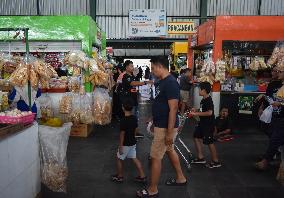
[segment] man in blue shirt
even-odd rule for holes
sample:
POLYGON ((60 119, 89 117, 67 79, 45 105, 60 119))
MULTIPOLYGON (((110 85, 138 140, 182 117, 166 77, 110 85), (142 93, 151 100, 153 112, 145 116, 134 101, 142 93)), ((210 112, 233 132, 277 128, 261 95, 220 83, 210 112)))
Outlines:
POLYGON ((177 112, 180 93, 179 85, 176 80, 169 72, 169 63, 167 59, 163 57, 159 57, 151 59, 152 69, 153 74, 160 80, 156 84, 156 92, 152 110, 154 127, 154 137, 151 148, 151 177, 150 184, 148 188, 137 192, 137 197, 158 197, 158 186, 161 170, 161 166, 163 157, 166 152, 175 170, 176 174, 176 178, 167 180, 165 185, 172 186, 182 186, 187 184, 187 181, 182 171, 178 155, 174 149, 174 141, 176 137, 178 125, 179 125, 177 112))

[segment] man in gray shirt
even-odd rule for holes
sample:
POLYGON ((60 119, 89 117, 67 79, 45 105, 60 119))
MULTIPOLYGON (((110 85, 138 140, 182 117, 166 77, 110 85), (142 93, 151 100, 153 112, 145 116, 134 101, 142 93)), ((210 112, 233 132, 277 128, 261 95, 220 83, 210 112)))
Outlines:
POLYGON ((180 91, 181 107, 181 114, 184 114, 186 107, 189 107, 190 93, 190 91, 192 87, 192 76, 191 71, 188 67, 181 76, 180 79, 180 91))

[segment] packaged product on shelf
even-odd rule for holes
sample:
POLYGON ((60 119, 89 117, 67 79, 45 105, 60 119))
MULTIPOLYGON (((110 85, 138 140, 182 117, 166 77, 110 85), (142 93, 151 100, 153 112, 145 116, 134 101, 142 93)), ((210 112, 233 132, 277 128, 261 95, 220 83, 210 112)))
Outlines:
POLYGON ((223 83, 226 79, 226 65, 225 61, 222 60, 218 60, 216 63, 216 68, 215 81, 220 81, 218 82, 223 83))
POLYGON ((59 79, 55 78, 52 78, 49 82, 50 88, 59 89, 66 89, 67 87, 67 78, 65 77, 60 77, 59 79))
POLYGON ((98 86, 103 85, 107 87, 108 82, 109 78, 109 74, 106 73, 100 70, 96 72, 94 72, 94 73, 90 75, 89 80, 93 85, 98 86))
POLYGON ((111 99, 108 94, 106 89, 98 88, 96 88, 94 92, 94 100, 93 109, 93 113, 95 124, 101 125, 105 125, 110 123, 111 121, 111 116, 112 118, 111 111, 112 107, 111 103, 111 99))
POLYGON ((284 60, 284 42, 278 42, 275 47, 273 51, 271 56, 267 62, 268 65, 271 66, 275 65, 279 66, 279 64, 284 63, 283 58, 284 60))
POLYGON ((22 62, 17 68, 11 75, 9 79, 9 80, 12 85, 22 87, 28 83, 28 68, 26 64, 22 64, 22 62))
POLYGON ((46 80, 42 78, 40 78, 39 81, 39 87, 43 89, 49 89, 50 88, 49 81, 46 80))
POLYGON ((249 68, 253 71, 257 71, 262 69, 266 69, 270 66, 268 65, 266 65, 264 61, 264 58, 262 57, 255 57, 251 63, 250 62, 249 68))
POLYGON ((69 91, 76 93, 79 93, 80 91, 81 82, 80 81, 78 77, 71 77, 69 80, 68 85, 69 91))
POLYGON ((4 72, 10 74, 14 72, 19 64, 22 62, 22 59, 14 59, 12 55, 10 54, 3 53, 2 55, 1 53, 1 64, 4 70, 4 72))
POLYGON ((212 58, 209 58, 205 60, 201 70, 199 81, 204 82, 210 82, 208 83, 213 84, 214 80, 215 80, 214 76, 215 72, 216 71, 214 61, 213 63, 212 58))
POLYGON ((43 120, 47 120, 53 116, 52 109, 52 101, 50 96, 46 95, 39 98, 40 107, 41 117, 43 120))
POLYGON ((11 75, 9 79, 10 82, 15 86, 23 87, 23 86, 27 84, 28 80, 30 80, 33 88, 37 88, 39 85, 39 81, 41 85, 41 86, 45 88, 45 87, 49 87, 48 84, 49 80, 53 77, 57 77, 57 74, 55 70, 51 67, 44 63, 43 61, 34 58, 32 59, 31 59, 29 64, 20 63, 17 68, 11 75))
POLYGON ((38 86, 39 79, 38 75, 34 69, 30 69, 29 79, 30 79, 31 85, 35 90, 38 86))
POLYGON ((91 72, 95 72, 99 71, 98 65, 96 60, 92 58, 90 59, 89 60, 89 67, 91 72))
POLYGON ((79 90, 80 95, 85 95, 86 93, 85 86, 83 85, 80 86, 80 92, 79 90))
POLYGON ((72 51, 68 53, 65 57, 64 61, 66 65, 73 66, 77 67, 84 68, 85 64, 86 66, 86 61, 89 59, 85 56, 87 55, 82 51, 74 50, 76 51, 72 51))
POLYGON ((76 77, 81 75, 81 68, 73 66, 69 66, 67 67, 68 69, 68 74, 71 76, 76 77))
POLYGON ((9 107, 8 98, 8 94, 9 93, 5 92, 0 91, 0 111, 6 111, 9 107))
POLYGON ((61 99, 59 103, 59 112, 62 114, 70 114, 72 110, 72 101, 73 99, 71 94, 70 93, 66 93, 61 99))

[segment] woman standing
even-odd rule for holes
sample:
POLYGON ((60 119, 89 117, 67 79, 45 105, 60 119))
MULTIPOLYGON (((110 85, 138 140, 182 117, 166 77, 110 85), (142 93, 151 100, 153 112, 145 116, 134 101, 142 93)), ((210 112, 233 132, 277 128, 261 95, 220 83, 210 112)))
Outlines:
POLYGON ((273 160, 274 155, 277 153, 280 146, 284 145, 284 94, 284 65, 282 65, 278 67, 277 66, 276 71, 277 71, 279 80, 281 80, 283 85, 273 97, 273 101, 271 105, 273 106, 273 111, 271 125, 271 136, 268 148, 264 157, 260 162, 256 163, 256 168, 260 170, 265 170, 267 167, 269 162, 273 160))

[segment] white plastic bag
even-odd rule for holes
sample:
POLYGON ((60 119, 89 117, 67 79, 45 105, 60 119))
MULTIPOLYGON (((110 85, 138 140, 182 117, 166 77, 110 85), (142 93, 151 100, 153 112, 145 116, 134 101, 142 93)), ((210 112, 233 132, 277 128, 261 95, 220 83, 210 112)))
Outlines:
POLYGON ((263 112, 260 117, 260 120, 265 123, 270 123, 271 121, 273 109, 273 108, 271 105, 267 107, 263 112))
POLYGON ((40 151, 41 173, 41 177, 42 183, 46 185, 49 189, 55 192, 66 192, 66 182, 68 174, 68 170, 67 163, 66 154, 69 137, 71 129, 72 123, 66 123, 61 127, 51 127, 47 126, 39 125, 39 133, 40 151))

